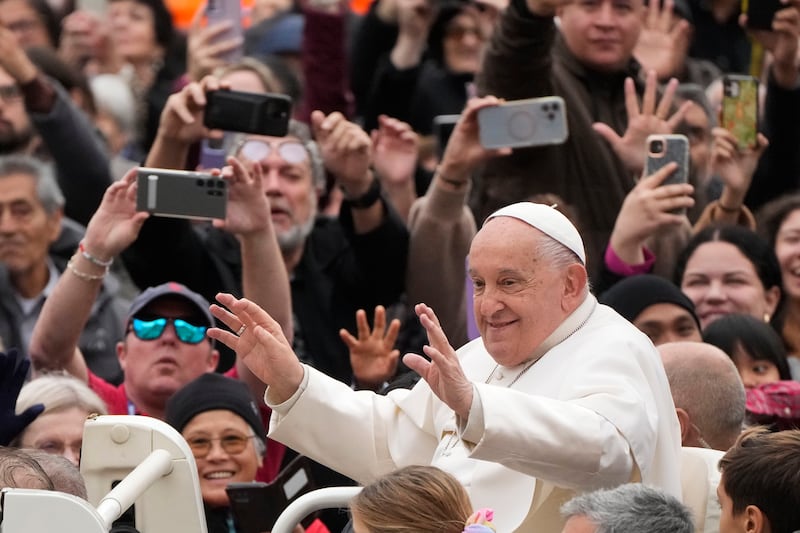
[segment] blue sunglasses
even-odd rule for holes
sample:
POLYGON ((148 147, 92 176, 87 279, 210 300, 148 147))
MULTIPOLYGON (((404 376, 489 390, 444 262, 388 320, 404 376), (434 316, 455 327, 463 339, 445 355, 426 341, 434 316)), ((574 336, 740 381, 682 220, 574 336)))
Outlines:
POLYGON ((172 322, 177 336, 180 341, 189 344, 197 344, 203 341, 205 338, 207 327, 192 324, 183 319, 162 317, 150 320, 145 320, 137 318, 133 318, 131 328, 138 339, 147 341, 159 338, 165 330, 168 323, 172 322))

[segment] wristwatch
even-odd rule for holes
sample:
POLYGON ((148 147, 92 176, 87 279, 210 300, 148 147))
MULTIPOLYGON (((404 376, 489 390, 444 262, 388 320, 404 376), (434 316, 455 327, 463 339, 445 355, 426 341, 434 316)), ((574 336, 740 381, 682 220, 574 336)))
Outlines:
POLYGON ((374 177, 369 189, 362 195, 354 198, 348 197, 345 190, 344 200, 353 208, 362 209, 368 208, 375 204, 381 197, 381 187, 380 180, 374 177))

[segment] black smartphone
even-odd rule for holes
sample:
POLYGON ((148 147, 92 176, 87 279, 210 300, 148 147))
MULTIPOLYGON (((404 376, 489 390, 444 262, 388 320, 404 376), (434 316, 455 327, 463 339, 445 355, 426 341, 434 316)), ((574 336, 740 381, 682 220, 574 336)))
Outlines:
MULTIPOLYGON (((259 533, 270 531, 278 517, 288 505, 298 497, 316 488, 311 475, 311 467, 310 460, 303 455, 299 455, 288 464, 278 475, 274 481, 268 484, 263 482, 233 483, 229 484, 226 489, 235 526, 238 533, 259 533)), ((310 516, 303 523, 306 528, 315 517, 310 516)))
POLYGON ((780 0, 742 0, 741 11, 747 15, 747 27, 751 29, 772 30, 772 23, 776 12, 788 5, 782 5, 780 0))
POLYGON ((287 135, 289 122, 291 115, 292 99, 286 95, 270 93, 252 93, 228 90, 211 91, 206 94, 207 103, 204 115, 204 124, 207 128, 280 137, 287 135))
POLYGON ((207 173, 142 167, 137 170, 137 210, 144 211, 160 216, 195 219, 225 219, 228 193, 226 180, 207 173))
POLYGON ((450 137, 461 115, 451 114, 446 115, 438 115, 433 118, 433 133, 435 138, 438 158, 441 159, 443 155, 450 137))

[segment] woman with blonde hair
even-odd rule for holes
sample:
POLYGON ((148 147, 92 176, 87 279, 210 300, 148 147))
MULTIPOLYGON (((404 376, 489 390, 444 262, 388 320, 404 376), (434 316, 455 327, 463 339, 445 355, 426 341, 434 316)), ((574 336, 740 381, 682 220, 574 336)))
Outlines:
POLYGON ((364 487, 360 493, 351 500, 350 505, 354 533, 461 533, 465 531, 472 533, 490 532, 495 530, 491 524, 492 512, 483 510, 473 514, 470 501, 465 489, 453 476, 434 466, 409 466, 391 473, 364 487))
POLYGON ((30 381, 23 386, 17 399, 16 412, 21 413, 35 404, 44 404, 44 411, 10 444, 17 447, 39 449, 52 454, 64 456, 77 466, 79 465, 84 423, 89 414, 107 414, 107 408, 102 399, 80 380, 65 374, 47 374, 30 381))

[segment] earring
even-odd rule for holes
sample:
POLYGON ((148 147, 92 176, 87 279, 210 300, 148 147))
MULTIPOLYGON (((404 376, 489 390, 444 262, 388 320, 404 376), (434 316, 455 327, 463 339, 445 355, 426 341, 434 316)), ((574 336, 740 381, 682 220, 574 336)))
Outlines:
POLYGON ((765 323, 769 323, 771 318, 771 316, 769 313, 765 312, 763 318, 763 319, 765 323))

